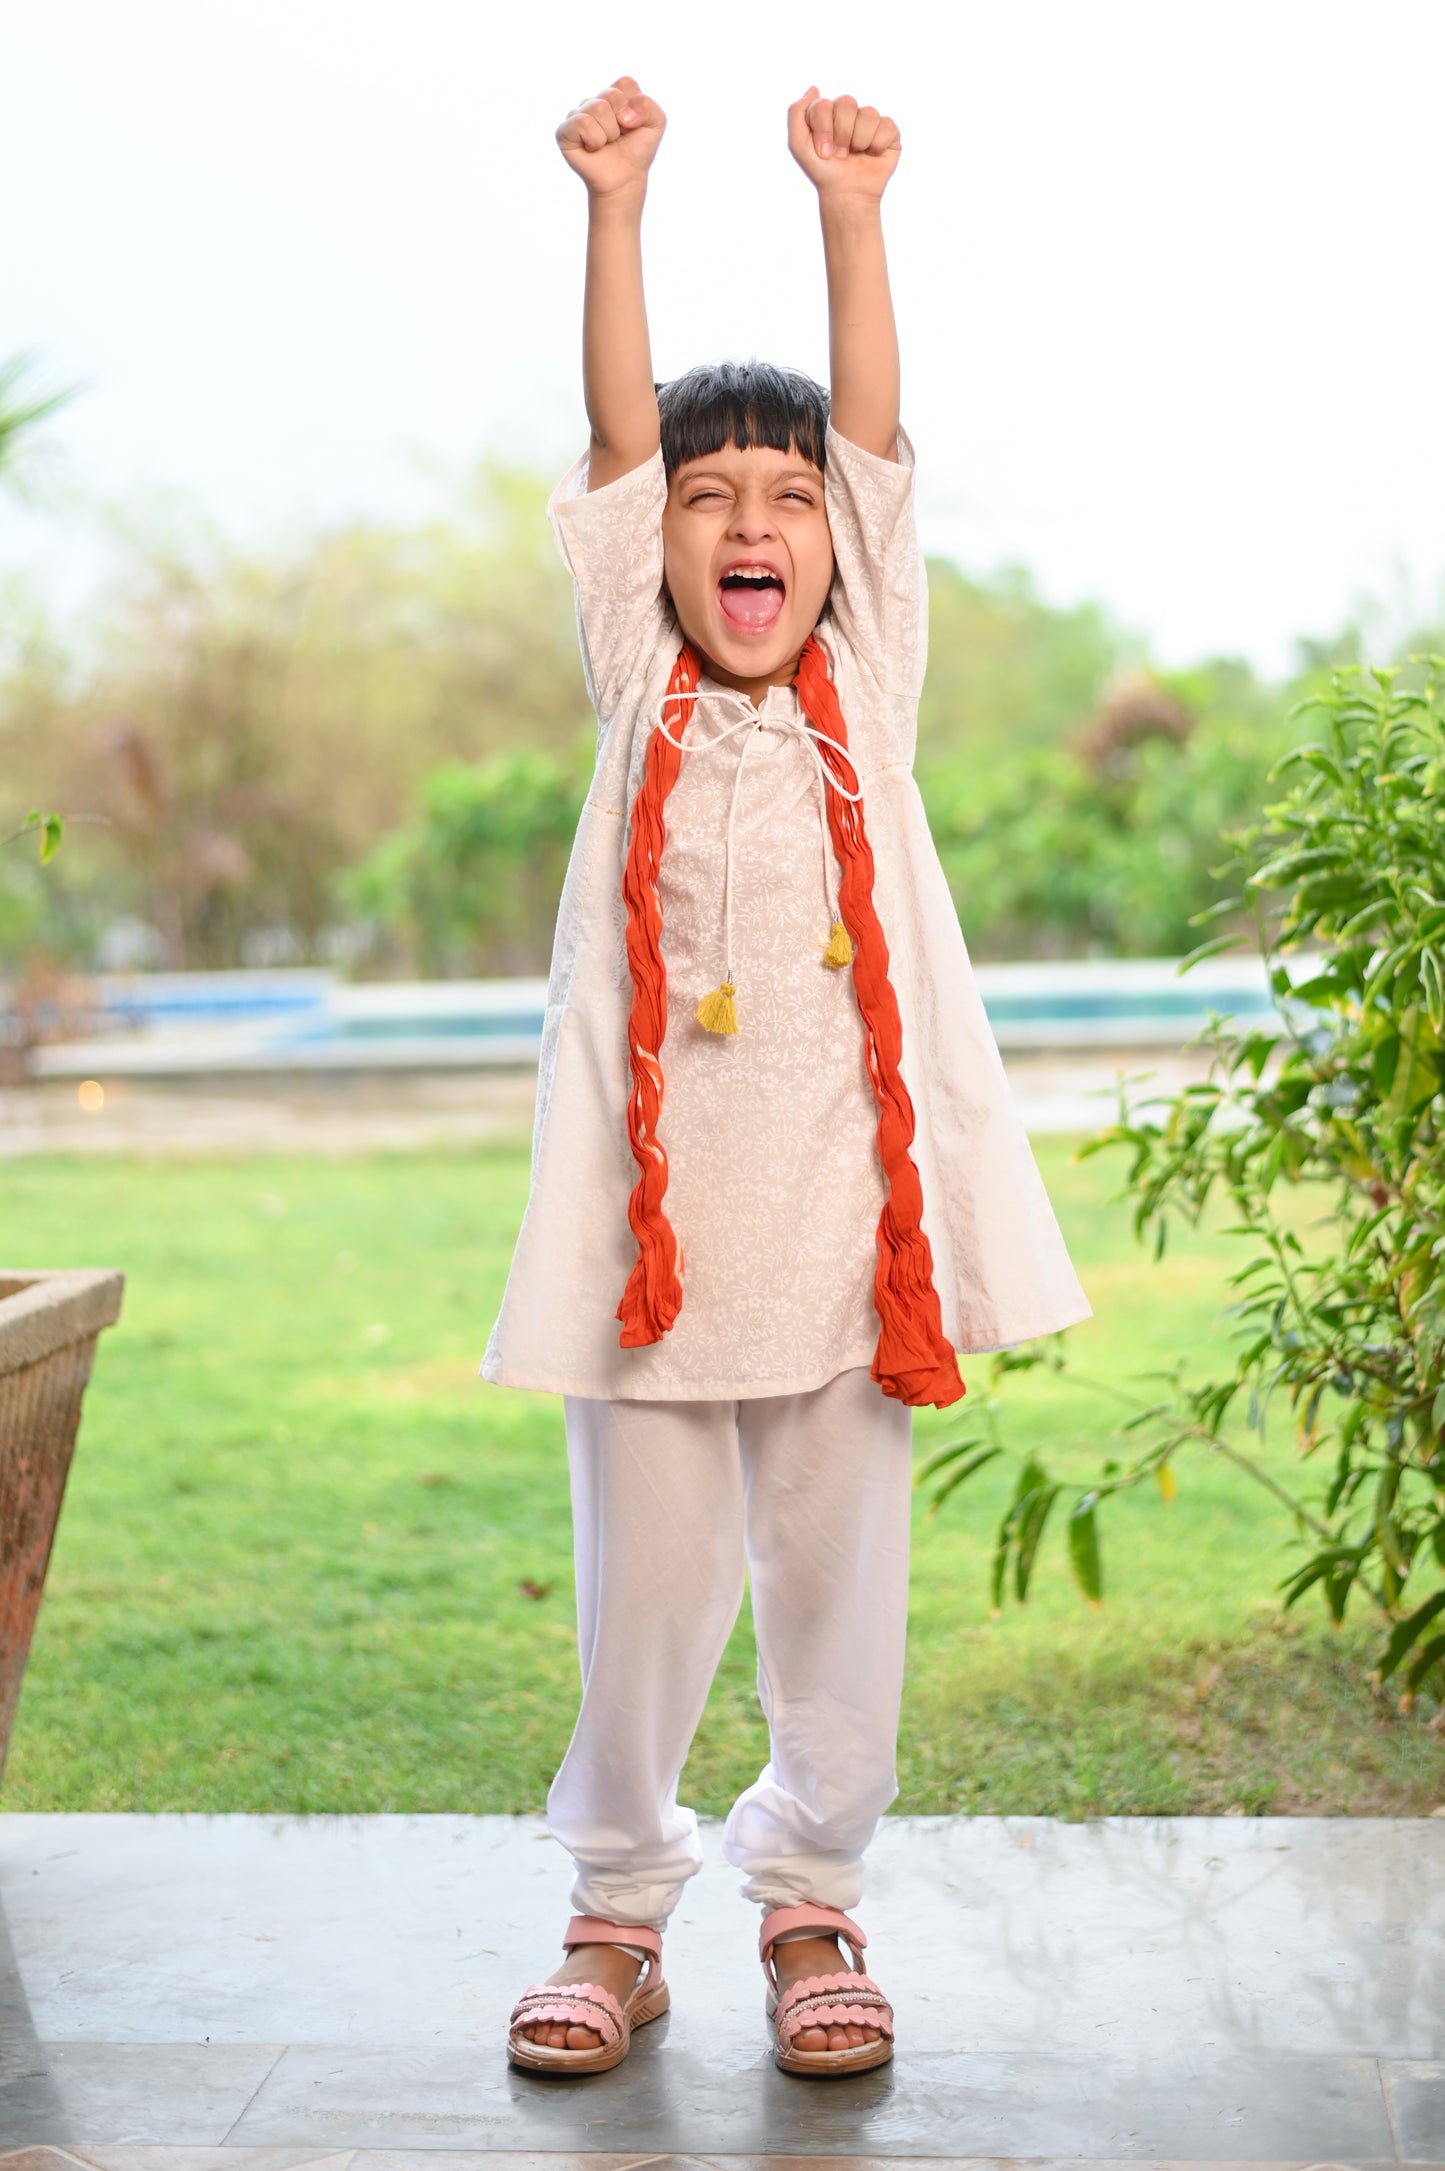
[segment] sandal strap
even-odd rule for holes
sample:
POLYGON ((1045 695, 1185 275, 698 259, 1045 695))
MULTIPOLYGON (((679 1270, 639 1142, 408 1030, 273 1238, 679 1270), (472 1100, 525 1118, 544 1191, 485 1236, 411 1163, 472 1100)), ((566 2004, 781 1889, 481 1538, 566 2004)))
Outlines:
POLYGON ((868 1940, 861 1928, 842 1910, 818 1904, 805 1904, 774 1909, 765 1916, 760 1927, 759 1950, 764 1972, 771 1984, 776 1985, 776 1972, 773 1960, 774 1947, 780 1936, 796 1932, 813 1931, 842 1938, 850 1948, 857 1970, 861 1971, 862 1959, 868 1940))
POLYGON ((586 1944, 631 1945, 653 1957, 660 1958, 662 1950, 662 1934, 650 1926, 621 1924, 590 1916, 574 1916, 569 1920, 563 1941, 565 1951, 586 1944))
POLYGON ((636 1989, 650 1991, 658 1981, 661 1970, 662 1934, 652 1926, 620 1924, 592 1916, 575 1916, 569 1920, 563 1941, 564 1949, 569 1952, 578 1946, 591 1944, 632 1946, 648 1955, 646 1970, 636 1989))
POLYGON ((779 2002, 774 2019, 780 2043, 785 2048, 790 2047, 797 2034, 810 2027, 854 2024, 874 2027, 891 2041, 894 2033, 893 2009, 875 1981, 857 1970, 802 1980, 792 1985, 779 2002))
POLYGON ((529 1987, 518 2000, 510 2015, 509 2028, 514 2034, 519 2026, 542 2022, 584 2026, 599 2034, 606 2045, 614 2044, 623 2038, 627 2023, 622 2007, 614 1995, 601 1986, 586 1984, 551 1985, 540 1983, 529 1987))

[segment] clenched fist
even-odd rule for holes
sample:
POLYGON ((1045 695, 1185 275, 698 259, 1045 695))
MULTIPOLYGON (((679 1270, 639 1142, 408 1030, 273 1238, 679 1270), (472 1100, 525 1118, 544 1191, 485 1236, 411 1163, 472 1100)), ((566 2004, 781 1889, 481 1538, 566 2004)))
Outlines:
POLYGON ((897 166, 902 146, 898 125, 869 105, 860 107, 852 96, 824 99, 813 85, 788 110, 788 140, 791 153, 821 194, 831 196, 851 195, 879 198, 897 166))
POLYGON ((555 134, 565 160, 581 177, 592 196, 605 196, 644 188, 648 171, 665 130, 666 118, 659 106, 642 92, 635 79, 623 75, 593 98, 572 109, 555 134))

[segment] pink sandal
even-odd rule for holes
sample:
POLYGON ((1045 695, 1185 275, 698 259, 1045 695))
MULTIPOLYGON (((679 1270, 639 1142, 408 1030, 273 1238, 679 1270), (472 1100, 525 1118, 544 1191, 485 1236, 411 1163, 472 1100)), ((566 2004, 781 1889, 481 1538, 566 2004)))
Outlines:
POLYGON ((509 2019, 508 2056, 512 2063, 537 2071, 581 2074, 608 2071, 627 2057, 632 2030, 659 2017, 669 2009, 670 1993, 661 1975, 661 1935, 654 1929, 581 1916, 570 1919, 564 1939, 564 1951, 591 1944, 632 1945, 648 1954, 648 1964, 624 2007, 606 1988, 588 1983, 532 1984, 518 2000, 509 2019), (597 2047, 583 2049, 555 2048, 534 2042, 520 2033, 521 2027, 542 2022, 588 2027, 603 2039, 597 2047))
POLYGON ((866 1935, 843 1911, 829 1907, 809 1905, 775 1909, 764 1918, 760 1934, 760 1955, 769 1986, 767 2012, 775 2027, 775 2062, 784 2072, 828 2077, 866 2070, 887 2062, 893 2055, 893 2012, 885 1997, 862 1967, 866 1935), (806 1930, 839 1937, 848 1946, 855 1965, 853 1970, 799 1980, 779 1998, 774 1950, 780 1934, 806 1930), (880 2039, 834 2050, 802 2051, 794 2048, 795 2039, 804 2029, 851 2024, 878 2028, 880 2039))

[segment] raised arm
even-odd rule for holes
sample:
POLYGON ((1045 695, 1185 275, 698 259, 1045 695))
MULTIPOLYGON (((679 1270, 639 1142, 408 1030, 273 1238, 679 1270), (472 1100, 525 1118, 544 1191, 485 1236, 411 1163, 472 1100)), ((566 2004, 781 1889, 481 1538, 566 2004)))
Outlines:
POLYGON ((627 75, 568 114, 556 133, 566 163, 581 177, 588 191, 589 220, 584 303, 583 363, 584 395, 592 435, 587 487, 598 488, 645 464, 659 448, 659 422, 652 372, 642 270, 641 223, 648 172, 666 125, 664 113, 627 75))
POLYGON ((866 451, 896 461, 899 418, 899 355, 881 223, 881 196, 900 158, 901 138, 895 122, 851 98, 823 99, 814 85, 788 111, 789 149, 818 192, 829 298, 831 419, 840 434, 866 451))

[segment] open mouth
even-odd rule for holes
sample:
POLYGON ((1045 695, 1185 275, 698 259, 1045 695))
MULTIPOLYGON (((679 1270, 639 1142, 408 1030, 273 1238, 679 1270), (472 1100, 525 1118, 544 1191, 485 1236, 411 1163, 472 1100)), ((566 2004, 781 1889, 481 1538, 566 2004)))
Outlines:
POLYGON ((731 626, 745 634, 763 634, 775 626, 784 606, 786 590, 782 579, 768 566, 741 565, 730 568, 720 579, 718 585, 719 608, 731 626))

